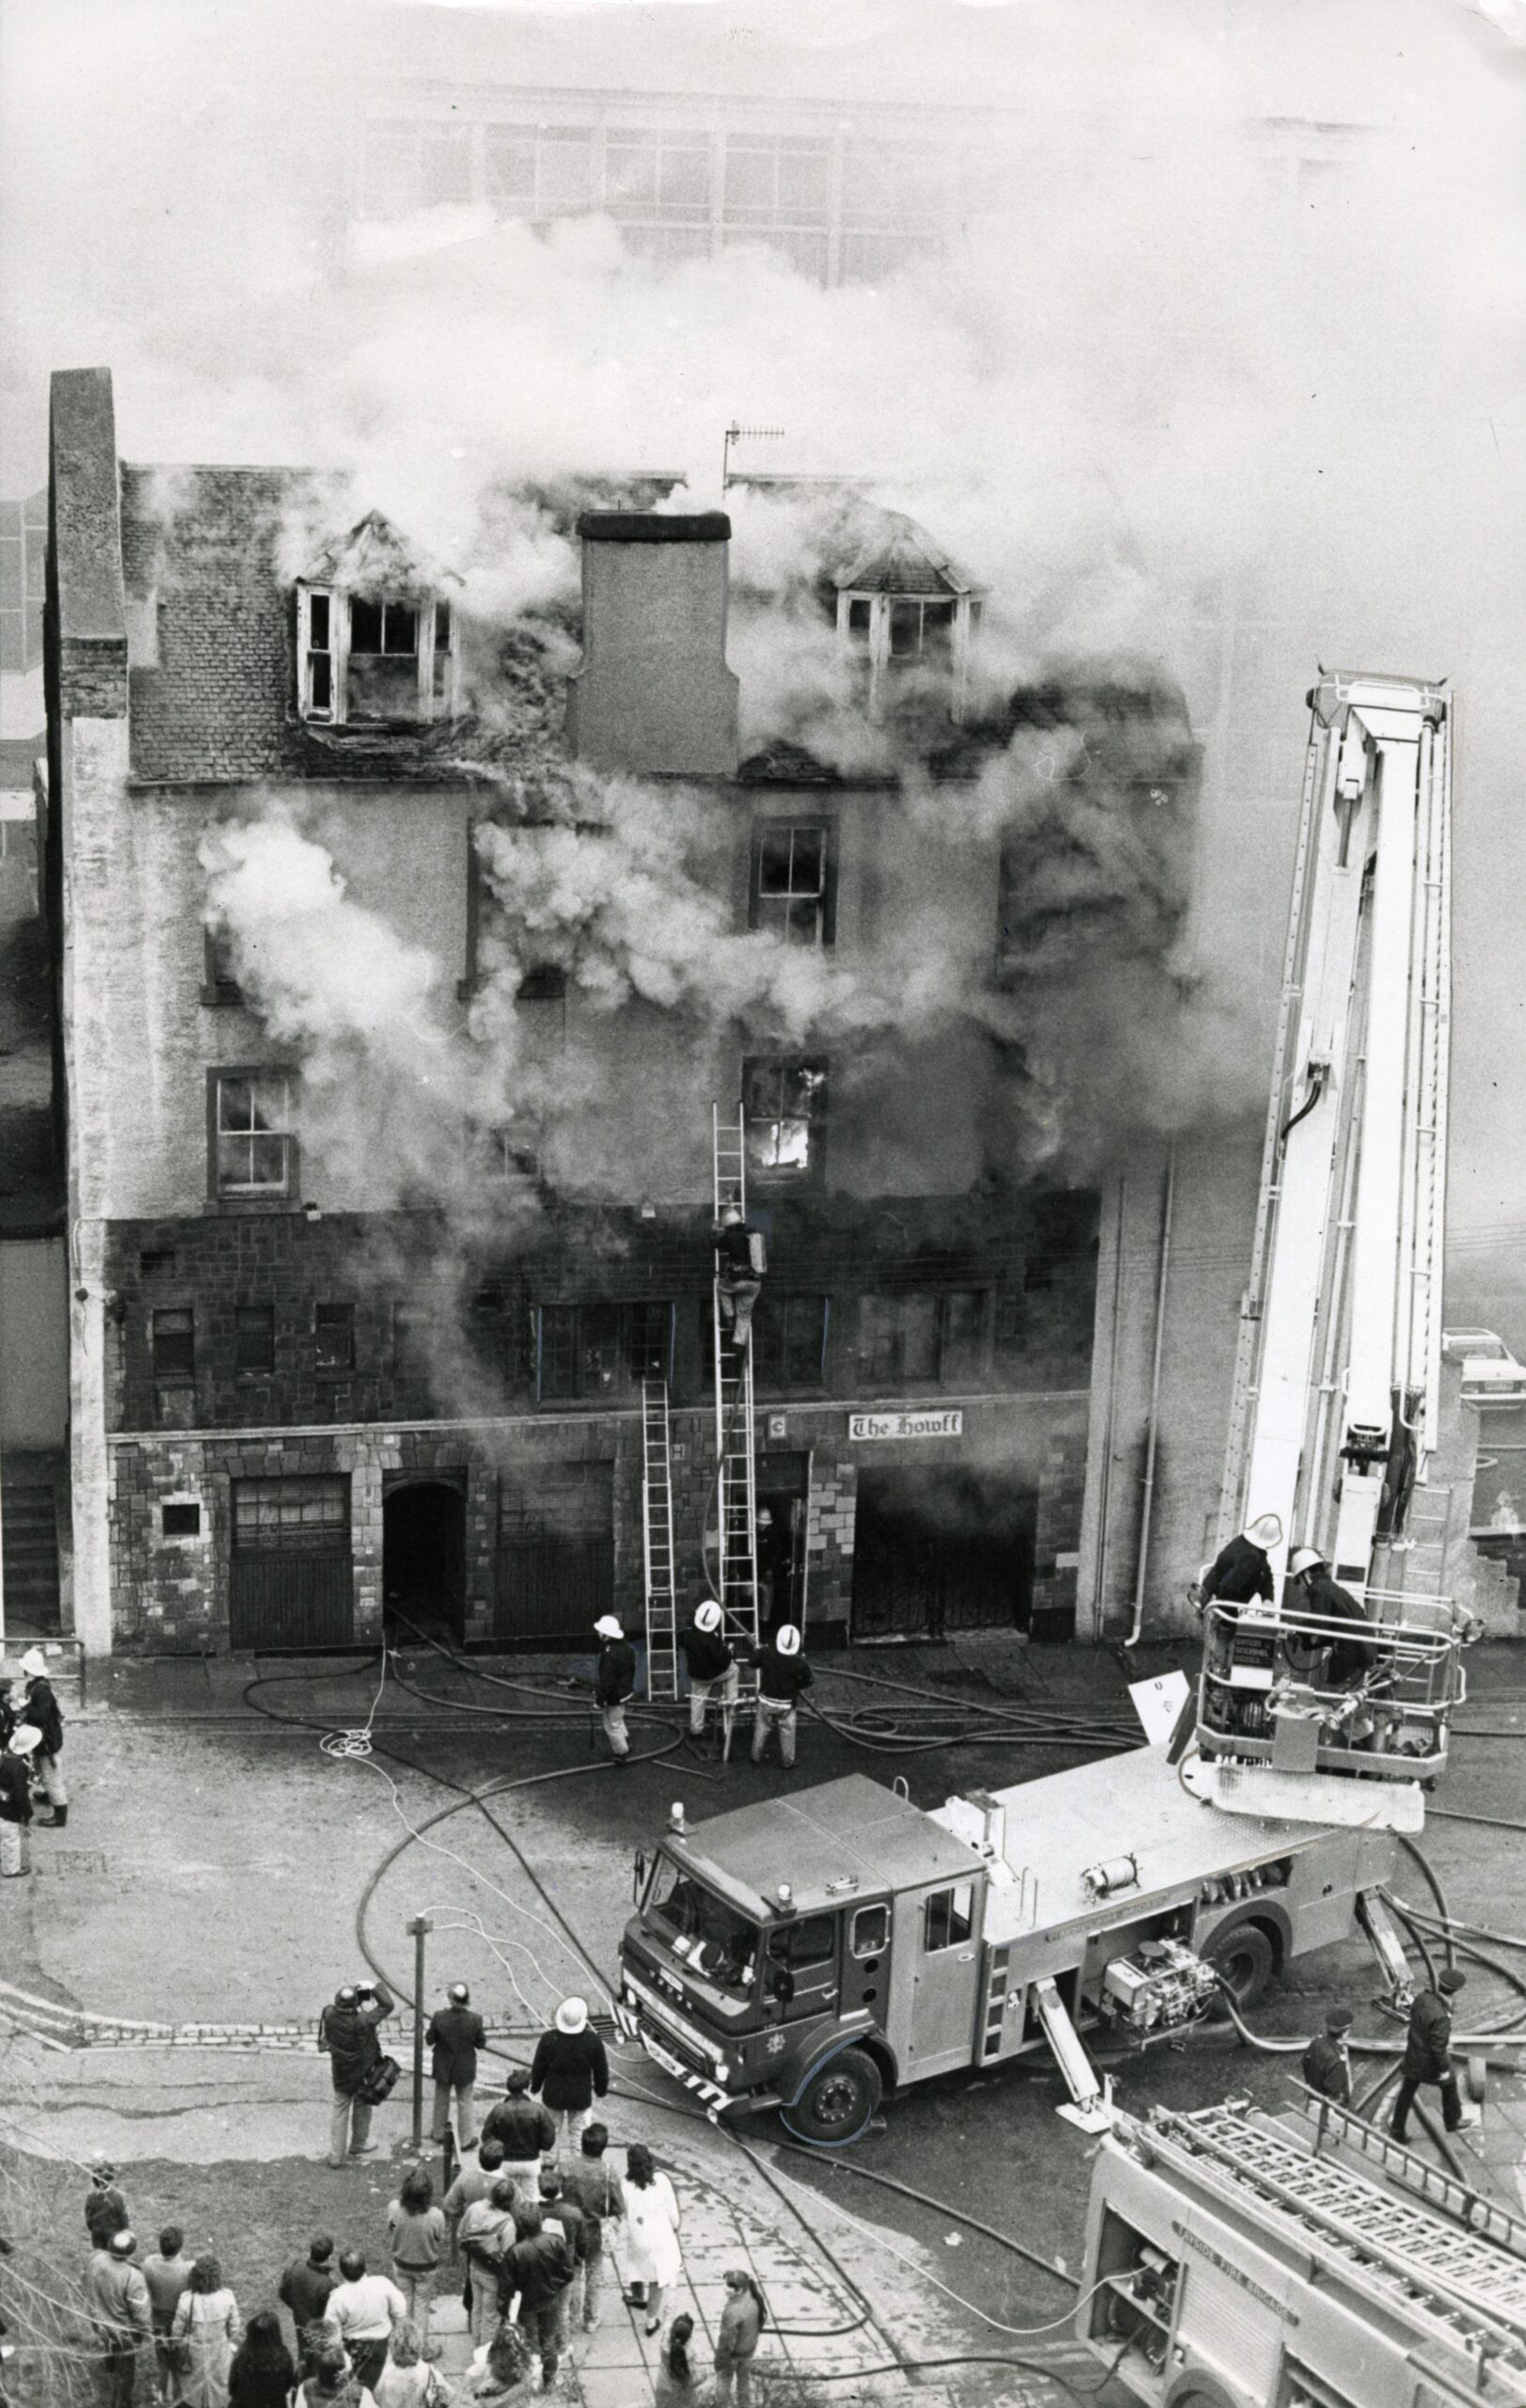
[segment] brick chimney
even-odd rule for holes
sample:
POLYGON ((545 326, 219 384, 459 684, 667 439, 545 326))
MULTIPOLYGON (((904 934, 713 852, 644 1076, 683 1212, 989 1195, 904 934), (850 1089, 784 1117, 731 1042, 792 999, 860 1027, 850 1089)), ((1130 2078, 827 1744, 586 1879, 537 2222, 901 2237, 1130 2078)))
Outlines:
POLYGON ((652 775, 730 777, 738 766, 738 678, 724 664, 730 519, 720 512, 682 515, 623 511, 583 514, 577 524, 582 543, 583 661, 569 685, 567 726, 573 753, 593 768, 652 775))

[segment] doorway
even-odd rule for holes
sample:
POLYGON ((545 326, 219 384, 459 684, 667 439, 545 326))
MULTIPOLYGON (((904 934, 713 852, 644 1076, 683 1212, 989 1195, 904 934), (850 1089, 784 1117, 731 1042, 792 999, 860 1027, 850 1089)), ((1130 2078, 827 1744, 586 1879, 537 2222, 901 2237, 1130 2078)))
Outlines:
POLYGON ((384 1623, 393 1625, 400 1615, 421 1633, 457 1646, 465 1640, 465 1474, 454 1478, 402 1479, 383 1486, 383 1560, 384 1623))
POLYGON ((809 1453, 805 1451, 765 1452, 758 1458, 756 1472, 756 1549, 759 1621, 766 1635, 787 1623, 803 1630, 806 1602, 809 1453))
POLYGON ((900 1465, 860 1467, 850 1624, 851 1640, 938 1640, 962 1630, 1029 1627, 1032 1603, 1037 1497, 996 1473, 952 1467, 925 1470, 900 1465))

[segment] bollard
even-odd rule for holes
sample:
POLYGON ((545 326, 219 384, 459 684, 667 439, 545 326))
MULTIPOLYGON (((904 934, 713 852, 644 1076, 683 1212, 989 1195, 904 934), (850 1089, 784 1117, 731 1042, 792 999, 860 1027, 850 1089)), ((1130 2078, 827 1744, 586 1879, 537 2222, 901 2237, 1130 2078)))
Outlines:
POLYGON ((423 2126, 423 2072, 425 1972, 425 1937, 432 1929, 432 1921, 426 1916, 419 1916, 406 1927, 415 1940, 412 2147, 416 2155, 421 2148, 423 2126))

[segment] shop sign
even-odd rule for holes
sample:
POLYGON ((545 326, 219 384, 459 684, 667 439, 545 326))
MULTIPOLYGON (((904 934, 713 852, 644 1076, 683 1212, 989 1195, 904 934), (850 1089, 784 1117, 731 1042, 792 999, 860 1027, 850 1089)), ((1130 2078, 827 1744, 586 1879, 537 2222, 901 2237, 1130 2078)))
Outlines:
POLYGON ((852 1413, 849 1417, 849 1438, 853 1441, 904 1440, 958 1437, 963 1434, 962 1410, 852 1413))

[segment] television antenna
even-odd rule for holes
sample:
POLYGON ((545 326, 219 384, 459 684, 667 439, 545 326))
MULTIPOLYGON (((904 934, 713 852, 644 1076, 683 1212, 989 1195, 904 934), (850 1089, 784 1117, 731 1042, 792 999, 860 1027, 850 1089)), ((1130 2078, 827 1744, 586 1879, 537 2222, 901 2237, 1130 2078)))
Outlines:
POLYGON ((723 439, 722 493, 723 497, 729 483, 729 454, 733 445, 743 440, 778 439, 783 437, 785 430, 779 427, 744 426, 734 420, 725 428, 723 439))

